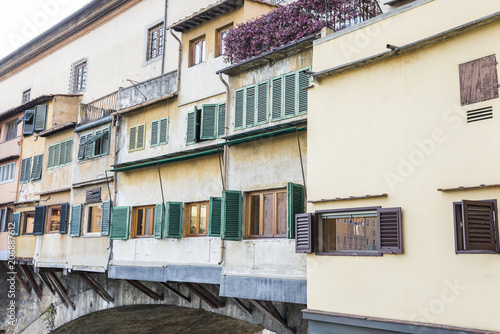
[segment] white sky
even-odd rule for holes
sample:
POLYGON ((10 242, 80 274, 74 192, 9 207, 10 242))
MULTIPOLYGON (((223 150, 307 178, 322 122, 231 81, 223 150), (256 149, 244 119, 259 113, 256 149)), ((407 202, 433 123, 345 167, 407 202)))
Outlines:
POLYGON ((24 44, 52 26, 76 11, 93 0, 0 0, 0 59, 11 53, 24 44))

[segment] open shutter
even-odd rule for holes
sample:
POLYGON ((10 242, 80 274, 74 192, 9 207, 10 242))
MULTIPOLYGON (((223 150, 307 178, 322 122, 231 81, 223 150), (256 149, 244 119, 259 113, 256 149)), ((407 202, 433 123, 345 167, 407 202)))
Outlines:
POLYGON ((100 202, 101 200, 101 187, 97 187, 95 188, 87 189, 86 192, 86 201, 87 203, 100 202))
POLYGON ((26 114, 22 117, 26 120, 24 120, 23 129, 23 135, 29 135, 33 134, 34 130, 34 119, 33 121, 35 111, 33 110, 26 110, 25 113, 26 114))
POLYGON ((122 206, 120 207, 113 207, 111 211, 111 231, 110 238, 114 240, 124 240, 128 239, 129 233, 130 208, 130 207, 126 206, 122 206))
POLYGON ((35 209, 34 223, 33 232, 34 235, 42 235, 44 232, 45 222, 46 210, 46 206, 36 206, 35 209))
POLYGON ((272 120, 278 120, 282 118, 282 107, 283 85, 283 77, 280 76, 272 79, 272 95, 271 99, 272 112, 271 110, 272 116, 272 120))
POLYGON ((241 240, 241 215, 242 193, 241 191, 236 191, 226 190, 222 192, 221 211, 221 239, 226 240, 241 240))
POLYGON ((187 116, 187 128, 186 143, 189 144, 193 144, 197 142, 198 140, 198 110, 195 106, 193 112, 189 112, 187 116))
POLYGON ((302 214, 297 214, 295 217, 296 243, 296 253, 310 253, 314 252, 314 213, 304 213, 302 214))
POLYGON ((77 204, 79 205, 72 205, 71 209, 70 230, 70 237, 79 237, 81 232, 81 228, 82 210, 83 205, 81 204, 77 204))
POLYGON ((101 236, 105 236, 109 235, 110 228, 111 208, 111 200, 107 200, 102 202, 102 210, 101 231, 101 236))
POLYGON ((137 144, 136 149, 143 149, 145 145, 145 124, 142 124, 137 127, 137 144))
POLYGON ((34 118, 35 116, 34 125, 34 130, 37 131, 41 131, 45 130, 46 126, 46 119, 48 107, 48 105, 37 105, 35 108, 35 113, 34 118))
POLYGON ((27 163, 27 159, 23 159, 21 163, 21 168, 20 179, 20 183, 21 183, 25 182, 26 168, 27 163))
POLYGON ((310 81, 309 77, 310 76, 305 73, 310 69, 305 69, 298 72, 298 112, 299 114, 304 113, 306 113, 308 109, 308 91, 306 88, 310 86, 310 81))
POLYGON ((234 101, 235 109, 235 116, 234 125, 235 129, 240 129, 243 127, 244 107, 244 89, 240 89, 235 92, 235 103, 234 101))
MULTIPOLYGON (((94 143, 92 140, 94 136, 92 135, 94 134, 88 134, 85 146, 85 159, 87 160, 92 158, 94 143)), ((56 154, 56 159, 58 155, 59 154, 56 154)))
POLYGON ((34 180, 40 180, 41 178, 42 171, 43 165, 43 153, 42 155, 38 155, 34 157, 33 158, 33 166, 31 175, 31 179, 34 180))
POLYGON ((15 212, 12 216, 12 222, 14 226, 14 232, 13 236, 19 236, 20 234, 20 227, 21 213, 19 212, 15 212))
POLYGON ((219 197, 210 197, 209 208, 209 236, 211 236, 220 237, 221 229, 221 209, 222 199, 219 197))
POLYGON ((220 137, 224 136, 225 134, 225 122, 226 104, 224 103, 218 105, 218 112, 217 131, 217 136, 220 137))
POLYGON ((296 72, 285 74, 284 100, 284 116, 287 117, 294 116, 296 112, 296 72))
POLYGON ((163 205, 164 204, 160 203, 156 205, 155 213, 154 228, 154 238, 158 239, 162 239, 163 221, 163 216, 164 210, 163 205))
POLYGON ((245 111, 245 127, 250 127, 255 125, 256 103, 256 86, 245 87, 246 96, 245 111))
POLYGON ((288 183, 287 186, 287 238, 291 239, 295 238, 295 215, 300 214, 304 212, 304 188, 301 184, 288 183))
POLYGON ((68 211, 69 213, 69 203, 63 203, 61 204, 60 217, 59 232, 60 234, 64 234, 67 233, 68 211))
POLYGON ((137 127, 132 127, 131 129, 130 127, 129 140, 129 151, 134 150, 136 149, 137 133, 137 127))
POLYGON ((182 234, 182 213, 183 203, 179 202, 166 202, 166 218, 165 222, 166 228, 166 237, 171 238, 181 238, 182 234))
POLYGON ((377 218, 379 226, 379 252, 382 253, 400 254, 403 252, 402 241, 402 231, 401 208, 381 208, 377 210, 377 218))
POLYGON ((462 204, 463 230, 464 238, 464 246, 465 250, 483 250, 495 252, 499 253, 498 244, 498 233, 496 219, 496 206, 494 202, 490 201, 472 201, 464 200, 462 204))
POLYGON ((217 104, 206 104, 202 106, 201 117, 201 130, 200 139, 213 139, 217 136, 216 132, 217 112, 217 104))
POLYGON ((78 153, 78 160, 84 160, 85 158, 85 145, 82 144, 87 140, 87 136, 86 135, 82 135, 80 138, 80 141, 78 153))
POLYGON ((156 120, 151 122, 151 139, 150 146, 157 146, 159 143, 159 120, 156 120))
POLYGON ((259 124, 266 123, 268 119, 269 89, 269 81, 264 81, 266 82, 259 83, 257 87, 257 124, 259 124))

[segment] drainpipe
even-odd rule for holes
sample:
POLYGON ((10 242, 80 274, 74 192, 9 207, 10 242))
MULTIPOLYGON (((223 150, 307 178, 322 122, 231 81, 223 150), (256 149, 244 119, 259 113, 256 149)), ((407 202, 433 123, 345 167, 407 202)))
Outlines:
POLYGON ((163 50, 161 68, 161 75, 165 74, 164 73, 164 67, 166 51, 166 34, 167 18, 168 0, 165 0, 165 8, 163 24, 163 50))
POLYGON ((169 29, 172 36, 178 41, 179 45, 178 56, 177 75, 177 86, 176 91, 171 94, 176 94, 178 93, 180 89, 181 71, 182 52, 182 48, 183 44, 181 40, 175 35, 174 34, 172 29, 169 29))

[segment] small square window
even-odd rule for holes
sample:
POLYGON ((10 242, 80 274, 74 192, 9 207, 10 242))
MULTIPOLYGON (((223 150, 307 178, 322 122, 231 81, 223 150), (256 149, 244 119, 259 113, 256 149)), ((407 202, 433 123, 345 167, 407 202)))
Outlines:
POLYGON ((188 208, 187 212, 188 216, 188 236, 202 236, 207 235, 209 218, 209 202, 200 202, 198 203, 192 203, 188 204, 188 208))
POLYGON ((225 39, 229 31, 233 30, 233 25, 231 22, 231 24, 217 30, 217 49, 216 56, 220 56, 224 54, 225 50, 225 39))
POLYGON ((31 99, 31 89, 27 89, 29 90, 24 91, 22 95, 22 104, 29 102, 31 99))
POLYGON ((155 206, 145 206, 143 207, 139 207, 133 208, 132 230, 132 234, 134 238, 145 237, 153 237, 154 230, 154 226, 155 206))
POLYGON ((247 235, 252 238, 255 237, 286 237, 287 231, 287 193, 286 189, 282 189, 278 190, 272 190, 260 192, 249 193, 247 196, 247 235))
POLYGON ((34 226, 35 212, 33 211, 29 211, 31 212, 25 212, 23 213, 22 234, 25 235, 32 235, 34 226))
POLYGON ((61 205, 57 205, 55 206, 50 206, 48 209, 47 231, 47 233, 59 233, 60 222, 61 216, 61 205))
POLYGON ((146 60, 148 61, 155 58, 159 57, 163 55, 164 45, 164 27, 163 23, 161 23, 149 29, 148 30, 148 34, 147 49, 146 60))
POLYGON ((205 36, 204 36, 190 42, 190 66, 193 66, 201 63, 205 61, 206 54, 205 47, 205 36))

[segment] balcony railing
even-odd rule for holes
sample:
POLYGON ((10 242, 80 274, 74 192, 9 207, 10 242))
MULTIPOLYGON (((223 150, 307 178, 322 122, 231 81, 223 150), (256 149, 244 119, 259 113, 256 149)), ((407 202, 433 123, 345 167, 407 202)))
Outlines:
POLYGON ((85 124, 108 116, 112 113, 116 111, 117 107, 117 100, 118 92, 114 92, 105 96, 95 100, 87 104, 81 104, 80 114, 81 112, 80 124, 85 124))

